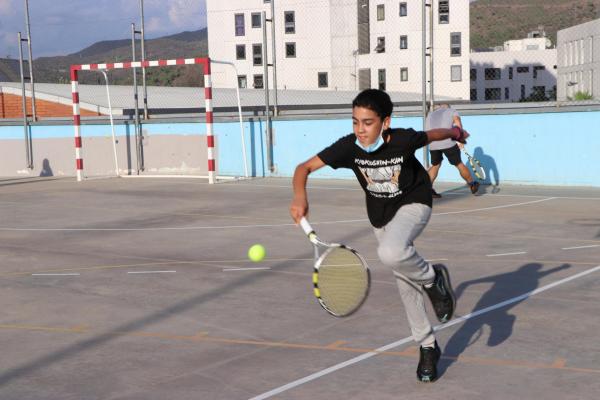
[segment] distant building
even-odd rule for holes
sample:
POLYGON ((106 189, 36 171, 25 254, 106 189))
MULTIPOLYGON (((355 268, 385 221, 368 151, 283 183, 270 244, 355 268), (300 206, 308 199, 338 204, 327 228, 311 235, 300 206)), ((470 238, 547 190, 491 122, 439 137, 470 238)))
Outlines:
POLYGON ((592 21, 561 30, 557 33, 558 67, 557 100, 566 100, 573 97, 578 92, 590 95, 596 99, 600 98, 600 18, 592 21))
MULTIPOLYGON (((359 90, 371 87, 395 92, 422 93, 422 3, 413 1, 323 0, 278 0, 274 3, 275 19, 277 89, 312 90, 359 90)), ((271 5, 269 0, 207 0, 207 18, 209 54, 211 58, 235 63, 237 74, 227 65, 213 65, 212 77, 215 87, 264 88, 263 43, 261 13, 265 10, 267 18, 271 18, 271 5)), ((435 0, 433 9, 434 23, 434 92, 436 96, 467 100, 469 96, 468 70, 469 66, 469 0, 435 0)), ((268 63, 272 63, 270 23, 267 28, 268 63)), ((273 88, 271 67, 269 85, 273 88)))
POLYGON ((517 40, 508 40, 503 46, 492 51, 470 53, 470 60, 471 102, 516 102, 525 100, 538 101, 545 101, 554 99, 556 91, 556 69, 557 51, 551 47, 551 43, 544 33, 536 31, 529 34, 528 38, 517 40))

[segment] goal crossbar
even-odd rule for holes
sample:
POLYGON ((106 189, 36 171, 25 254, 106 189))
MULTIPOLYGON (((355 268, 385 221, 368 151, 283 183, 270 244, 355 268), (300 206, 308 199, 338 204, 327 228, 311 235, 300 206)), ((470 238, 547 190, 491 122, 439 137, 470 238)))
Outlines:
POLYGON ((81 128, 81 121, 79 99, 79 71, 123 69, 150 67, 172 66, 183 65, 203 65, 204 81, 205 116, 207 144, 208 164, 208 180, 210 184, 215 183, 216 177, 216 164, 214 146, 215 143, 213 131, 212 83, 211 76, 211 59, 206 57, 204 58, 184 58, 164 60, 153 60, 107 63, 71 65, 70 71, 72 91, 73 117, 73 121, 75 137, 75 152, 77 175, 77 180, 82 182, 84 166, 81 151, 82 147, 81 128))

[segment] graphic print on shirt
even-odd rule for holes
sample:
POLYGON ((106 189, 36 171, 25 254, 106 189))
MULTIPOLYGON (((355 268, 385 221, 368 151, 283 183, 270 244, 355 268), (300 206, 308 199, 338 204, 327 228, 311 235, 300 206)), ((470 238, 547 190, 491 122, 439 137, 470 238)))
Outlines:
POLYGON ((386 198, 392 198, 401 194, 402 192, 399 187, 399 179, 402 167, 403 157, 397 157, 387 160, 371 160, 355 159, 356 165, 367 183, 366 189, 375 197, 386 198))

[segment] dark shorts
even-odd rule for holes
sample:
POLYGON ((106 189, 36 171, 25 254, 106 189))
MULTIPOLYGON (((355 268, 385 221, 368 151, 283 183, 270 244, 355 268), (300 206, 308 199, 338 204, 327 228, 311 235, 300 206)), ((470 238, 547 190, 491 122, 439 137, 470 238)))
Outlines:
POLYGON ((450 164, 455 166, 461 163, 460 149, 459 149, 458 145, 454 145, 454 146, 446 149, 440 150, 430 150, 430 160, 432 165, 439 165, 443 159, 444 154, 450 163, 450 164))

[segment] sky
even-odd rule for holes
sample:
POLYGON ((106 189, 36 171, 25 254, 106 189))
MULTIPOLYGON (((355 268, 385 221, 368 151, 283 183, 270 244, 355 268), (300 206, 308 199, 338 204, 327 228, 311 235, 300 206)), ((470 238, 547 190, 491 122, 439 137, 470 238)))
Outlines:
MULTIPOLYGON (((140 24, 140 0, 29 0, 30 27, 32 40, 33 58, 48 56, 72 54, 100 40, 131 39, 131 23, 140 24)), ((206 27, 206 11, 205 0, 143 0, 146 40, 179 32, 199 30, 206 27)), ((18 44, 17 35, 19 31, 26 37, 25 0, 0 0, 0 57, 18 58, 18 44)), ((25 42, 23 48, 26 53, 25 42)))

